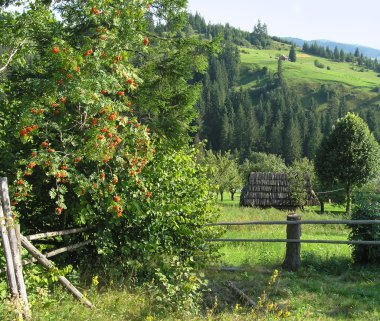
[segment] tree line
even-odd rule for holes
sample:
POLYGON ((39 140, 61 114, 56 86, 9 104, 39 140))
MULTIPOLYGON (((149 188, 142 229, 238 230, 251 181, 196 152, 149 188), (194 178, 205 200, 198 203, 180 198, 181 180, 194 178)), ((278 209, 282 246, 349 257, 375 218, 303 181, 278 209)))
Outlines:
POLYGON ((364 67, 370 70, 374 70, 376 72, 380 72, 380 64, 376 58, 374 59, 364 56, 357 47, 354 53, 350 52, 346 52, 342 49, 339 50, 337 46, 332 50, 329 46, 325 46, 319 45, 315 42, 309 44, 308 42, 304 42, 302 49, 305 52, 317 56, 333 60, 337 62, 346 62, 356 64, 360 67, 364 67))

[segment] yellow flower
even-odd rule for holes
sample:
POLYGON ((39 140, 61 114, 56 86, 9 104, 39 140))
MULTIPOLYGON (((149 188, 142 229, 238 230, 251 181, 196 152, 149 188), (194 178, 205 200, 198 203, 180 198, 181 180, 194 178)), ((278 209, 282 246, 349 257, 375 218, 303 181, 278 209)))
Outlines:
POLYGON ((92 279, 92 284, 93 286, 97 286, 99 284, 98 275, 95 275, 92 279))

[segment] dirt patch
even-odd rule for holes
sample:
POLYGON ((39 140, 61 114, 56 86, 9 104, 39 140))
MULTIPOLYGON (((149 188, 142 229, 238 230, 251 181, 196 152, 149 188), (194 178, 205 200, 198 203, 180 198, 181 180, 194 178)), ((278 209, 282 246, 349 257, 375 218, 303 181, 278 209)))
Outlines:
POLYGON ((307 54, 303 53, 297 53, 297 57, 300 58, 310 58, 311 56, 307 54))

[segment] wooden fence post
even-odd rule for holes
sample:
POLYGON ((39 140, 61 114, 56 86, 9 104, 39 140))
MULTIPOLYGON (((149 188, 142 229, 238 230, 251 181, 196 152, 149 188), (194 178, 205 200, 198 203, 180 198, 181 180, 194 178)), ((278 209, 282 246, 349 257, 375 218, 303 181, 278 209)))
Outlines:
POLYGON ((18 297, 18 292, 16 278, 14 270, 14 266, 12 256, 9 239, 8 237, 8 233, 6 225, 6 218, 4 217, 2 204, 0 200, 0 215, 1 235, 3 248, 6 262, 6 269, 8 285, 11 293, 11 296, 14 298, 18 297))
MULTIPOLYGON (((282 268, 289 271, 296 271, 300 268, 301 264, 300 252, 301 246, 301 242, 288 242, 286 246, 286 256, 284 261, 282 265, 282 268)), ((286 229, 287 235, 287 239, 294 240, 300 240, 301 234, 301 224, 288 224, 286 229)), ((300 221, 302 217, 298 214, 294 213, 287 214, 287 221, 300 221)))
POLYGON ((19 294, 23 303, 24 317, 29 320, 30 317, 29 305, 28 302, 27 295, 22 269, 22 262, 20 249, 16 234, 15 225, 12 214, 9 196, 7 178, 2 177, 0 180, 0 196, 5 216, 8 222, 8 234, 12 255, 14 270, 16 277, 16 281, 19 294))

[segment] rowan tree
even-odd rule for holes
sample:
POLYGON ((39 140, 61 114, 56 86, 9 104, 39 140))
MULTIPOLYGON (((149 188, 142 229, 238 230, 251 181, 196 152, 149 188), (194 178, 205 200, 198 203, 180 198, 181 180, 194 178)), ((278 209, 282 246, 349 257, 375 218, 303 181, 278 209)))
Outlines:
MULTIPOLYGON (((188 259, 206 247, 203 234, 195 227, 192 234, 179 233, 189 220, 184 217, 191 216, 191 222, 204 221, 211 210, 207 191, 208 185, 194 161, 195 157, 186 146, 189 140, 188 132, 195 115, 193 106, 200 88, 192 80, 195 73, 201 73, 207 66, 206 51, 212 47, 212 43, 201 41, 197 37, 187 38, 179 35, 187 14, 184 0, 159 0, 103 1, 93 0, 85 2, 74 1, 52 2, 39 0, 26 3, 23 13, 6 14, 2 11, 0 43, 3 49, 0 56, 0 71, 5 80, 1 85, 1 109, 6 111, 7 124, 0 133, 0 141, 4 141, 4 151, 12 161, 0 162, 1 171, 14 181, 12 198, 14 213, 20 215, 25 232, 84 224, 97 226, 97 237, 94 241, 98 253, 110 263, 133 270, 139 261, 143 267, 139 276, 152 279, 158 270, 167 271, 175 259, 191 270, 201 262, 188 259), (189 194, 202 194, 179 205, 177 196, 185 192, 189 194), (163 181, 169 186, 178 179, 176 190, 169 189, 165 195, 158 191, 163 181), (177 161, 183 166, 169 175, 169 162, 177 161), (178 230, 167 225, 173 215, 178 215, 178 230), (170 248, 165 260, 156 260, 152 253, 163 253, 170 248), (154 240, 148 231, 155 232, 158 228, 161 232, 154 240), (199 180, 193 180, 193 173, 198 173, 199 180), (136 259, 132 263, 126 259, 132 256, 136 259), (165 207, 169 202, 171 211, 165 207)), ((1 7, 9 5, 1 1, 1 7)))

